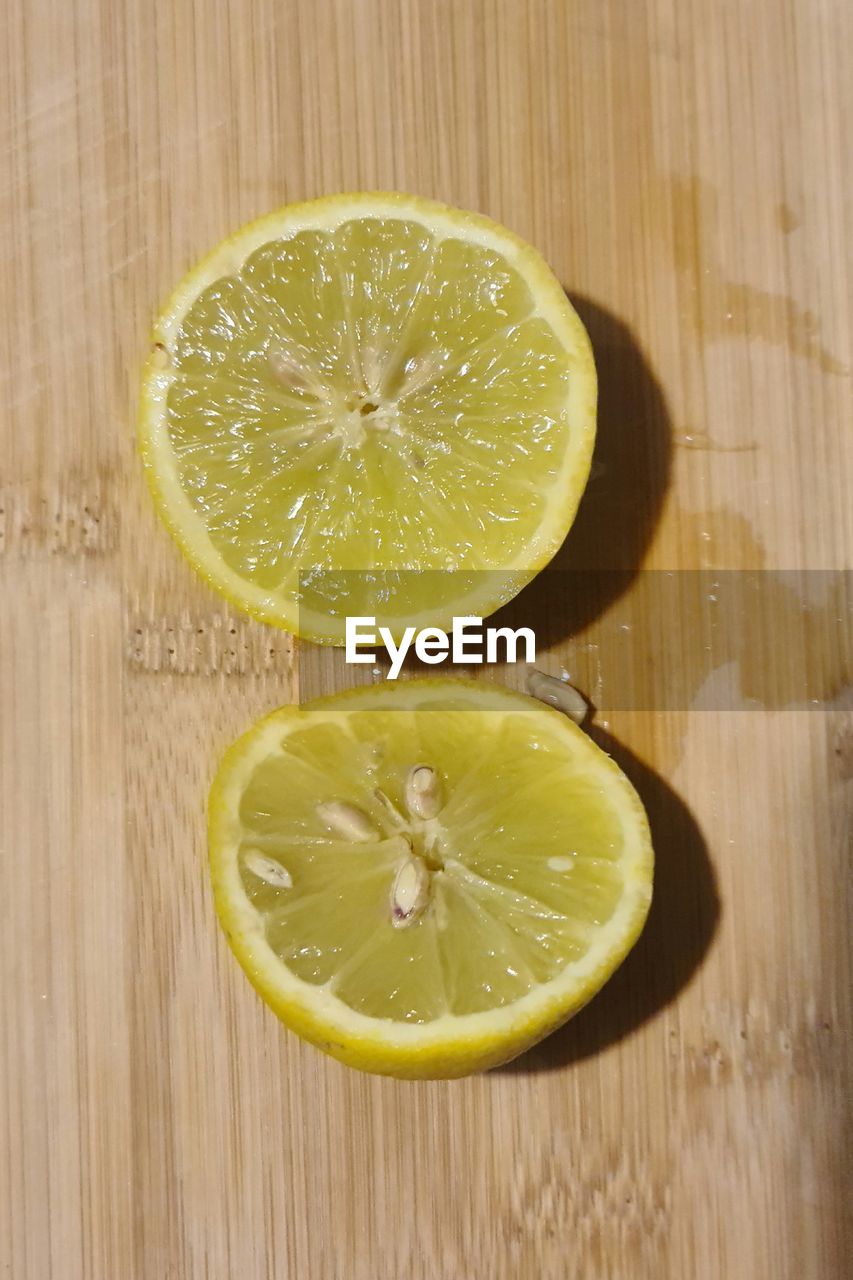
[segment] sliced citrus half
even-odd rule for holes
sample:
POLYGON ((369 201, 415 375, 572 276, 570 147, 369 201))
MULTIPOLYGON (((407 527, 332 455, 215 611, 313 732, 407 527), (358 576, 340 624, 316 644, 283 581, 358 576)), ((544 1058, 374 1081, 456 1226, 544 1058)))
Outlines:
POLYGON ((238 740, 226 754, 210 795, 209 842, 217 912, 236 956, 262 997, 289 1027, 335 1057, 364 1070, 411 1078, 460 1076, 508 1061, 561 1024, 589 1000, 623 959, 642 929, 651 899, 653 857, 646 817, 639 798, 619 767, 568 718, 530 698, 475 681, 428 679, 368 687, 275 711, 238 740))
POLYGON ((409 622, 445 626, 455 612, 485 616, 518 591, 553 555, 570 527, 588 474, 595 427, 596 378, 590 345, 582 323, 538 251, 485 217, 412 196, 379 193, 332 197, 287 207, 236 232, 182 281, 156 324, 140 402, 140 440, 147 473, 161 515, 191 564, 236 605, 262 619, 322 642, 343 643, 344 617, 375 601, 397 633, 409 622))

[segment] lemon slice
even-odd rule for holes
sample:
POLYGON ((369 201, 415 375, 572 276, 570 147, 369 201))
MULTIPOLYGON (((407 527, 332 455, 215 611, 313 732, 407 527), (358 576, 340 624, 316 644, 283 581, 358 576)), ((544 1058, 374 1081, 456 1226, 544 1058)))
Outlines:
POLYGON ((257 618, 320 641, 342 643, 345 616, 378 598, 398 633, 407 622, 446 626, 455 611, 485 616, 518 591, 552 557, 569 528, 588 474, 594 435, 596 381, 591 349, 583 325, 538 252, 485 217, 399 193, 329 197, 283 209, 236 232, 183 280, 156 324, 140 405, 140 441, 147 474, 161 515, 190 562, 219 591, 257 618))
POLYGON ((636 793, 618 767, 570 719, 530 698, 475 681, 428 679, 364 688, 273 712, 242 737, 227 752, 212 789, 209 814, 210 854, 217 912, 236 956, 262 997, 289 1027, 330 1054, 360 1069, 402 1077, 450 1077, 488 1068, 514 1057, 562 1023, 588 1001, 621 962, 640 932, 650 904, 653 860, 646 815, 636 793))

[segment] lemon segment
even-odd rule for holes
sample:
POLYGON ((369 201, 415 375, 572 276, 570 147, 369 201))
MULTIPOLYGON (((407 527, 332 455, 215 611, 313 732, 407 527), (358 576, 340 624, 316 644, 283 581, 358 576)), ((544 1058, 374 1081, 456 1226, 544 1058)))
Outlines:
POLYGON ((274 712, 236 742, 224 759, 211 793, 209 835, 216 908, 235 954, 256 988, 286 1024, 321 1048, 357 1068, 404 1077, 455 1076, 491 1067, 518 1054, 572 1015, 595 993, 630 949, 645 920, 651 897, 652 853, 646 816, 633 788, 615 764, 573 722, 532 699, 478 682, 436 679, 369 687, 274 712))
MULTIPOLYGON (((485 616, 518 591, 555 553, 571 523, 588 474, 594 435, 596 378, 588 336, 563 291, 537 252, 487 218, 411 196, 376 194, 333 197, 286 208, 239 231, 185 278, 157 322, 141 399, 139 443, 159 512, 193 566, 236 605, 267 621, 324 642, 342 643, 345 606, 315 585, 312 598, 300 609, 300 572, 473 571, 478 581, 460 584, 466 611, 485 616)), ((459 602, 434 580, 397 608, 399 629, 416 616, 446 626, 459 602)))

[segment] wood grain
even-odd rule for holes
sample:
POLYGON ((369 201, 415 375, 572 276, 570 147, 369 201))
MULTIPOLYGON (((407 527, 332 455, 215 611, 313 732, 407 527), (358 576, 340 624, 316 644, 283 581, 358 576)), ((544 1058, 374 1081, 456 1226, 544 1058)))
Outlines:
MULTIPOLYGON (((458 1083, 399 1084, 351 1073, 285 1034, 238 973, 215 926, 204 866, 203 804, 210 773, 226 741, 261 712, 294 696, 294 655, 289 638, 235 616, 192 575, 153 516, 133 450, 136 385, 151 318, 178 275, 236 224, 288 200, 344 189, 402 188, 485 211, 539 245, 586 314, 602 370, 602 470, 592 484, 570 554, 623 571, 625 599, 640 589, 635 568, 851 569, 852 549, 850 166, 852 9, 841 0, 704 4, 699 0, 288 0, 152 5, 126 0, 6 0, 0 18, 2 449, 0 456, 3 958, 0 1070, 0 1270, 15 1280, 310 1277, 319 1280, 556 1280, 571 1277, 841 1280, 851 1250, 845 1073, 850 1067, 850 858, 853 720, 826 648, 819 708, 613 710, 600 730, 636 777, 652 816, 659 858, 658 896, 645 939, 612 984, 571 1026, 511 1069, 458 1083)), ((665 665, 682 624, 675 618, 647 660, 665 665)), ((559 670, 570 628, 563 618, 546 657, 559 670)))

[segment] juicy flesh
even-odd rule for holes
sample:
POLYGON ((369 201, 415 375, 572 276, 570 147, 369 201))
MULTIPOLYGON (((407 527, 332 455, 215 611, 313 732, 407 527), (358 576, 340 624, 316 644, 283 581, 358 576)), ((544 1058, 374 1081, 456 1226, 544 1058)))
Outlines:
POLYGON ((168 398, 168 431, 185 490, 227 566, 267 591, 292 589, 300 565, 346 570, 389 569, 506 568, 532 546, 559 469, 566 441, 567 356, 548 324, 537 314, 526 281, 497 254, 459 239, 435 240, 424 226, 397 218, 367 218, 346 223, 333 232, 305 231, 256 249, 236 274, 222 278, 201 294, 184 319, 171 361, 174 375, 168 398))
POLYGON ((426 1023, 448 1013, 462 1015, 511 1003, 585 955, 596 929, 610 919, 622 894, 622 827, 601 783, 564 740, 532 728, 526 715, 488 711, 364 711, 336 720, 320 719, 283 737, 279 749, 258 764, 241 800, 239 869, 246 896, 262 919, 267 942, 285 965, 307 984, 324 985, 353 1009, 372 1017, 426 1023), (403 929, 392 926, 391 893, 397 869, 411 851, 424 858, 429 871, 429 903, 423 914, 403 929), (443 803, 436 818, 425 820, 407 816, 403 783, 410 766, 428 762, 440 776, 443 803), (334 800, 357 806, 372 822, 377 838, 360 844, 339 837, 318 817, 317 806, 334 800), (265 858, 284 871, 272 876, 265 858))

